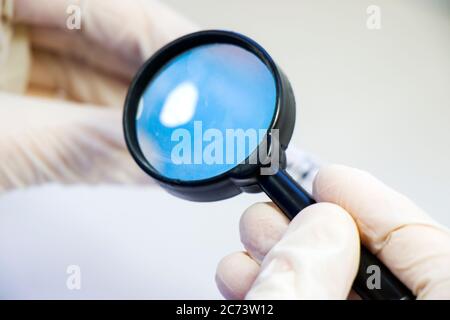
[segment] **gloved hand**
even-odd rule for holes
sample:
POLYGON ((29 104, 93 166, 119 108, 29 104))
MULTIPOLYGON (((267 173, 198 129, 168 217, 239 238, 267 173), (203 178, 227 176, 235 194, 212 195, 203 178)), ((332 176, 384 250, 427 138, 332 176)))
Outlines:
POLYGON ((65 183, 80 182, 96 183, 103 182, 120 182, 139 183, 148 179, 132 161, 124 146, 121 121, 121 108, 129 82, 138 68, 149 56, 166 43, 184 34, 195 31, 195 26, 160 3, 150 0, 47 0, 43 1, 25 0, 0 0, 0 191, 52 181, 65 183), (69 30, 67 22, 75 12, 70 5, 78 5, 81 11, 81 29, 69 30))
POLYGON ((256 204, 249 208, 241 218, 240 227, 241 239, 247 251, 232 254, 226 257, 219 263, 216 278, 219 289, 227 299, 344 299, 348 297, 358 267, 360 240, 420 299, 450 299, 450 231, 437 223, 408 199, 385 185, 367 173, 356 169, 334 165, 320 170, 314 181, 313 194, 318 203, 303 210, 288 225, 288 219, 272 204, 256 204))

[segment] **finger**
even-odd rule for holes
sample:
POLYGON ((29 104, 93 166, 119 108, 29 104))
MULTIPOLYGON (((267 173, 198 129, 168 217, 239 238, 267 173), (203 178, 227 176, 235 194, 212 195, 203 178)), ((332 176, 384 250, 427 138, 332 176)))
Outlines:
POLYGON ((245 296, 253 283, 259 271, 259 265, 249 256, 243 252, 237 252, 227 256, 220 261, 216 273, 216 283, 220 292, 226 299, 237 300, 242 300, 245 296))
POLYGON ((320 203, 306 208, 293 219, 282 239, 275 245, 265 258, 261 266, 261 270, 246 298, 251 299, 346 299, 349 293, 358 268, 359 256, 359 239, 356 226, 350 215, 344 210, 336 205, 325 203, 320 203))
MULTIPOLYGON (((240 230, 241 240, 249 254, 256 262, 260 264, 264 257, 281 238, 286 230, 287 230, 289 221, 273 203, 258 203, 253 205, 245 211, 240 221, 240 230)), ((348 299, 353 300, 358 300, 362 299, 353 291, 350 291, 348 299)))
POLYGON ((253 258, 259 263, 263 260, 265 256, 280 239, 288 227, 289 221, 273 203, 257 203, 248 208, 244 213, 240 221, 240 233, 241 241, 251 257, 253 258))
POLYGON ((78 182, 89 183, 149 183, 149 178, 144 175, 133 162, 125 147, 121 126, 121 111, 114 109, 99 109, 94 106, 84 107, 60 101, 54 101, 43 99, 34 99, 0 93, 0 150, 0 189, 4 190, 23 187, 48 182, 74 183, 78 182))
POLYGON ((44 91, 52 94, 53 96, 70 100, 104 106, 111 106, 122 107, 124 102, 128 85, 128 82, 123 80, 97 71, 84 64, 70 58, 53 54, 43 51, 35 51, 33 54, 32 65, 29 80, 29 92, 33 91, 44 91))
POLYGON ((93 43, 87 40, 84 34, 80 32, 74 32, 68 33, 68 30, 36 26, 28 31, 29 38, 33 51, 45 52, 62 59, 70 59, 76 61, 80 64, 84 64, 96 71, 101 72, 109 76, 119 78, 125 81, 130 81, 144 60, 136 57, 124 57, 109 49, 93 43))
POLYGON ((385 263, 392 272, 420 298, 437 298, 450 297, 450 273, 448 267, 450 263, 450 234, 448 230, 438 224, 408 199, 385 185, 367 173, 356 169, 336 165, 321 169, 315 180, 314 187, 314 196, 317 201, 325 201, 334 203, 346 209, 353 217, 358 225, 363 243, 385 263))
POLYGON ((137 67, 156 50, 168 42, 184 34, 189 33, 197 29, 193 24, 166 6, 156 1, 146 0, 125 1, 119 0, 66 0, 52 1, 16 0, 13 19, 17 23, 23 23, 35 27, 40 27, 58 29, 63 31, 65 35, 72 37, 74 33, 78 33, 82 36, 75 41, 63 41, 64 45, 51 41, 42 41, 43 37, 38 35, 42 30, 33 38, 37 46, 57 51, 61 53, 69 53, 85 57, 86 51, 76 48, 80 46, 100 47, 103 51, 102 55, 92 55, 91 60, 99 65, 106 56, 117 55, 128 64, 137 67), (81 30, 69 30, 66 23, 70 17, 71 11, 67 11, 70 5, 79 6, 81 26, 81 30))

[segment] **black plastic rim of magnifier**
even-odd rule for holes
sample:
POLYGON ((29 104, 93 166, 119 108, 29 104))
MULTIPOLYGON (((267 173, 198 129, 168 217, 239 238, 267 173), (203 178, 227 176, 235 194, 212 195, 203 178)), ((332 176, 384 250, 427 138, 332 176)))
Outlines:
MULTIPOLYGON (((136 129, 136 114, 140 98, 148 85, 161 68, 178 55, 188 50, 201 45, 223 43, 236 45, 254 54, 269 68, 276 82, 276 109, 269 129, 279 129, 279 138, 281 153, 280 159, 284 159, 284 152, 291 138, 295 123, 295 99, 289 82, 287 78, 274 62, 268 53, 258 44, 250 38, 235 32, 220 30, 207 30, 189 34, 173 41, 156 52, 138 71, 131 84, 125 101, 123 121, 124 133, 127 146, 132 156, 142 170, 154 178, 169 192, 179 197, 194 201, 213 201, 225 199, 237 195, 243 191, 256 192, 260 191, 256 179, 261 164, 248 164, 247 160, 226 172, 211 178, 193 181, 185 181, 167 178, 159 173, 146 159, 139 146, 136 129)), ((284 168, 285 164, 283 160, 280 165, 284 168)))

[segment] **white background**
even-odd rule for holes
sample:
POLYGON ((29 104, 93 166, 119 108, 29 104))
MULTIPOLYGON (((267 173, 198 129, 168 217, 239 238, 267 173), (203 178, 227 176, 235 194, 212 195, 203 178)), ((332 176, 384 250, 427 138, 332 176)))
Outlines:
MULTIPOLYGON (((169 0, 171 4, 203 27, 231 29, 251 36, 267 49, 291 80, 298 100, 298 117, 293 143, 320 156, 323 160, 356 166, 370 171, 414 200, 442 223, 450 225, 449 199, 450 187, 450 1, 411 0, 381 1, 292 1, 232 0, 222 1, 200 0, 169 0), (366 9, 371 3, 381 7, 381 30, 368 30, 366 26, 366 9)), ((231 251, 240 250, 238 223, 241 212, 252 202, 266 198, 262 195, 244 195, 219 203, 197 204, 177 199, 155 188, 106 187, 69 187, 49 186, 2 195, 0 199, 0 298, 220 298, 214 283, 215 266, 221 257, 231 251), (81 266, 82 291, 69 291, 66 287, 66 267, 73 264, 81 266)))

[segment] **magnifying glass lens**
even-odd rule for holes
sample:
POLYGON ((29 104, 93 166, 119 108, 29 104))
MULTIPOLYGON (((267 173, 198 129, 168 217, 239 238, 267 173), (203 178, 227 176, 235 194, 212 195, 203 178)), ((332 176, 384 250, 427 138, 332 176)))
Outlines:
POLYGON ((184 52, 172 59, 151 79, 140 100, 136 117, 136 129, 138 143, 143 155, 153 168, 166 178, 184 181, 195 181, 215 177, 232 169, 247 158, 265 138, 259 130, 269 129, 275 113, 277 92, 275 78, 268 68, 257 56, 241 47, 230 44, 217 43, 198 46, 184 52), (239 134, 245 133, 249 129, 255 132, 247 132, 244 149, 239 143, 239 134))

